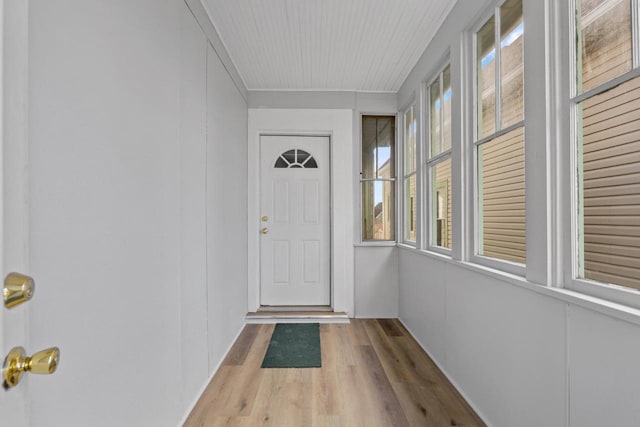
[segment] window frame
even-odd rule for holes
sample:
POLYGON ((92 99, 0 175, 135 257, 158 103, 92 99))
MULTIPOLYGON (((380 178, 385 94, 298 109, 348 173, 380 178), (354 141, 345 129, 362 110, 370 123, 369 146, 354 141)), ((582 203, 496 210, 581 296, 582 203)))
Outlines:
MULTIPOLYGON (((425 207, 424 220, 426 235, 424 238, 424 246, 426 250, 451 257, 453 253, 453 236, 451 240, 451 248, 434 245, 432 242, 432 238, 435 231, 433 225, 433 196, 432 192, 433 186, 432 170, 439 164, 449 160, 451 163, 451 182, 453 179, 453 132, 451 142, 449 148, 432 157, 431 107, 430 104, 431 86, 438 80, 440 93, 443 94, 444 82, 443 74, 446 69, 449 68, 451 88, 453 85, 453 79, 451 76, 451 62, 448 53, 445 61, 441 61, 442 65, 438 67, 434 77, 429 80, 425 80, 423 84, 423 117, 424 129, 422 141, 422 145, 424 154, 424 160, 420 162, 424 169, 424 190, 421 194, 425 195, 425 207)), ((444 137, 444 114, 441 114, 440 121, 440 138, 441 148, 443 147, 444 137)), ((452 193, 448 195, 451 197, 453 211, 454 198, 452 193)), ((452 218, 453 223, 453 212, 451 212, 452 218)), ((454 112, 452 110, 452 121, 454 112)), ((451 227, 452 223, 447 225, 451 227)))
POLYGON ((358 209, 359 215, 357 222, 359 241, 359 246, 395 246, 398 242, 398 213, 398 162, 398 114, 391 113, 360 112, 358 125, 359 133, 358 142, 359 140, 357 157, 359 172, 357 172, 358 196, 358 209), (396 146, 392 153, 395 157, 394 159, 395 165, 395 177, 389 179, 379 178, 366 179, 362 177, 363 137, 363 118, 366 117, 389 117, 394 119, 395 127, 394 137, 396 146), (386 240, 364 240, 363 220, 364 216, 363 193, 364 182, 375 182, 373 181, 391 182, 395 193, 395 199, 392 208, 394 211, 394 223, 392 227, 394 231, 394 239, 386 240))
POLYGON ((414 93, 405 108, 400 110, 402 117, 402 141, 399 158, 401 177, 398 188, 401 193, 399 209, 401 214, 398 222, 399 230, 401 237, 398 241, 408 246, 419 248, 420 246, 422 223, 420 190, 421 192, 420 173, 421 154, 420 133, 419 106, 414 93), (405 183, 413 176, 415 176, 415 215, 416 219, 414 224, 415 230, 415 240, 409 240, 406 235, 407 227, 407 209, 408 203, 405 192, 405 183), (406 167, 407 163, 406 154, 407 141, 406 128, 407 130, 406 121, 407 113, 413 108, 413 114, 412 118, 415 123, 414 140, 415 138, 415 169, 411 172, 407 173, 406 167))
POLYGON ((568 195, 563 205, 567 212, 565 217, 569 225, 564 235, 568 242, 564 255, 565 264, 569 266, 565 271, 563 288, 598 298, 636 308, 640 308, 640 290, 620 285, 606 283, 580 277, 580 248, 579 193, 580 189, 578 169, 579 165, 578 152, 578 109, 580 103, 604 93, 635 78, 640 78, 640 2, 636 0, 630 0, 631 12, 631 33, 632 53, 631 70, 625 73, 586 91, 578 93, 577 77, 579 71, 577 49, 577 0, 569 0, 561 20, 569 23, 567 32, 560 33, 562 38, 566 37, 569 54, 564 66, 569 72, 563 77, 569 79, 568 94, 563 94, 568 106, 567 110, 569 118, 568 132, 569 142, 566 155, 570 165, 568 169, 568 183, 563 193, 568 195))
MULTIPOLYGON (((523 128, 525 152, 525 222, 527 222, 527 198, 526 183, 527 179, 526 132, 526 101, 523 102, 523 120, 501 129, 501 87, 500 10, 507 0, 501 0, 486 11, 472 28, 470 32, 471 38, 471 91, 472 117, 470 121, 472 128, 469 133, 471 141, 469 150, 470 156, 471 187, 470 191, 472 199, 471 217, 469 223, 469 261, 487 267, 520 276, 525 277, 527 273, 527 263, 522 264, 507 260, 485 256, 479 253, 480 247, 480 233, 479 196, 478 161, 479 147, 521 127, 523 128), (492 134, 478 139, 478 45, 478 33, 491 18, 494 18, 495 58, 494 86, 495 108, 495 130, 492 134)), ((523 44, 523 69, 527 69, 525 61, 526 53, 523 44)), ((525 226, 525 244, 528 249, 527 231, 529 226, 525 226)), ((523 0, 523 23, 525 16, 525 1, 523 0)), ((526 100, 526 84, 523 89, 524 99, 526 100)), ((526 33, 522 32, 523 42, 526 33)), ((528 257, 529 250, 524 257, 528 257)))

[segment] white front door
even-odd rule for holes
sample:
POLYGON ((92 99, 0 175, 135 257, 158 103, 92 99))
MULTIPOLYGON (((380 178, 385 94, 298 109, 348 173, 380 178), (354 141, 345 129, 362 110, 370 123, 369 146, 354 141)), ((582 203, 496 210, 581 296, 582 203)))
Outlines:
MULTIPOLYGON (((179 104, 189 95, 177 85, 191 76, 180 69, 193 52, 181 49, 182 38, 198 27, 185 3, 170 1, 111 2, 0 0, 0 27, 2 50, 0 57, 1 112, 0 201, 0 282, 11 271, 32 275, 37 285, 32 300, 9 310, 0 302, 0 364, 13 347, 24 347, 28 356, 55 345, 61 349, 60 364, 53 376, 23 375, 18 385, 6 391, 0 388, 0 426, 22 427, 65 426, 175 426, 183 410, 180 401, 181 371, 180 324, 181 319, 180 258, 181 182, 200 172, 180 167, 182 153, 176 137, 182 123, 180 114, 192 114, 179 104)), ((202 39, 198 69, 205 90, 206 40, 202 39)), ((206 114, 203 108, 202 115, 189 117, 205 126, 206 114)))
POLYGON ((261 214, 259 230, 261 234, 261 306, 309 305, 320 306, 330 306, 330 190, 329 137, 307 136, 261 136, 260 142, 261 170, 261 214))

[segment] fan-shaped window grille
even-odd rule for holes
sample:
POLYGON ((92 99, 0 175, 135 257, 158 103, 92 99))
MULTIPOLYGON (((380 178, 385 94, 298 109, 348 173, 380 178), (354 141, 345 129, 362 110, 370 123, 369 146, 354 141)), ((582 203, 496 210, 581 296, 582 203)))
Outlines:
POLYGON ((280 155, 276 161, 274 167, 277 168, 316 168, 318 167, 317 163, 313 157, 307 152, 303 150, 297 149, 292 149, 280 155))

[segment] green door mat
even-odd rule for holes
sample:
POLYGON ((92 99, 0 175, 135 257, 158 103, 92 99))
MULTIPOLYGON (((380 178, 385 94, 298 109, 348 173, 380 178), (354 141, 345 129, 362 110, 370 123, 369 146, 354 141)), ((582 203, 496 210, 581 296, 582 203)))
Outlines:
POLYGON ((271 338, 267 352, 263 360, 261 368, 316 368, 321 367, 321 357, 319 323, 293 324, 278 323, 276 326, 271 338))

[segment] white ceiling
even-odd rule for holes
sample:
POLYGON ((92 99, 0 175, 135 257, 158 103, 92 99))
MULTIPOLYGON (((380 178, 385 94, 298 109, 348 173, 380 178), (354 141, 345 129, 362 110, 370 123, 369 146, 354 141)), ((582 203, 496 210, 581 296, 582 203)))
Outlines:
POLYGON ((322 90, 397 91, 457 0, 205 0, 213 22, 248 90, 322 90))

